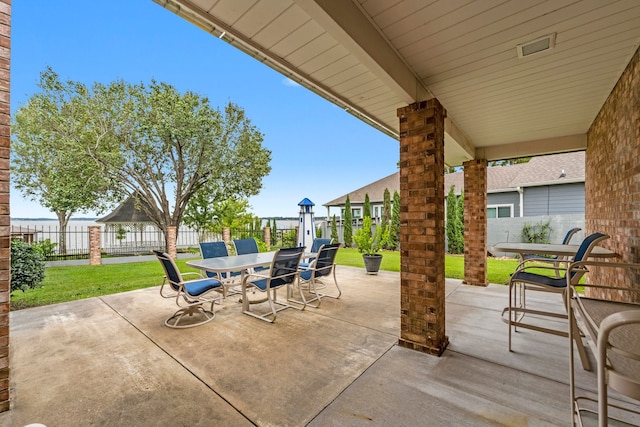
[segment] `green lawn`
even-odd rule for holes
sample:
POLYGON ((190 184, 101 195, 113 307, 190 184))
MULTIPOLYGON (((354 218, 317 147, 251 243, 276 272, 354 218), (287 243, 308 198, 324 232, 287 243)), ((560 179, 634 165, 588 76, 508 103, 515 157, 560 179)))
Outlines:
MULTIPOLYGON (((11 310, 51 304, 126 291, 153 286, 158 286, 162 283, 163 271, 161 266, 157 261, 147 262, 90 266, 47 267, 45 274, 45 279, 41 287, 24 292, 16 290, 11 297, 11 310)), ((492 283, 505 283, 518 264, 516 260, 508 260, 488 259, 488 280, 492 283)), ((341 248, 337 253, 336 264, 364 268, 362 257, 358 250, 341 248)), ((463 279, 463 256, 447 256, 445 260, 445 275, 449 278, 463 279)), ((400 252, 383 252, 382 270, 400 272, 400 252)), ((177 264, 181 271, 196 271, 187 267, 184 260, 177 260, 177 264)))

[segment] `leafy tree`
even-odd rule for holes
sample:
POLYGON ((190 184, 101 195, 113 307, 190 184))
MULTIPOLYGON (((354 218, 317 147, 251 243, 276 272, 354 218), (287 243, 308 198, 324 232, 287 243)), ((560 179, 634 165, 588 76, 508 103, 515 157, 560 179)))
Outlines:
POLYGON ((337 228, 337 223, 335 214, 334 213, 331 223, 331 238, 334 243, 340 242, 339 241, 339 240, 337 228))
POLYGON ((199 241, 202 241, 208 231, 213 231, 216 220, 216 212, 214 204, 211 203, 209 195, 204 192, 195 193, 188 204, 183 216, 183 223, 198 233, 199 241))
POLYGON ((498 166, 507 166, 526 163, 530 161, 531 157, 524 157, 522 158, 509 159, 505 160, 491 161, 488 164, 489 167, 498 166))
POLYGON ((262 146, 263 136, 251 123, 240 106, 230 103, 221 111, 212 107, 208 99, 193 92, 180 93, 171 85, 154 81, 147 87, 143 84, 133 85, 118 80, 108 85, 94 84, 92 93, 87 95, 91 111, 84 148, 104 175, 130 193, 137 193, 148 216, 165 234, 169 226, 179 226, 189 203, 195 194, 207 195, 211 202, 242 198, 257 194, 262 187, 262 178, 269 173, 271 152, 262 146))
POLYGON ((24 291, 30 288, 35 288, 39 286, 44 279, 45 273, 45 258, 41 251, 35 246, 29 245, 20 240, 11 240, 11 263, 10 267, 11 281, 11 292, 18 289, 24 291))
POLYGON ((352 221, 351 203, 348 194, 345 202, 344 219, 344 233, 343 238, 345 247, 349 248, 352 247, 353 232, 352 221))
POLYGON ((365 198, 363 206, 363 218, 369 217, 370 219, 371 217, 371 212, 370 199, 368 195, 368 193, 366 193, 365 196, 365 198))
POLYGON ((400 235, 400 196, 398 191, 394 191, 393 200, 391 222, 389 241, 390 241, 390 246, 395 249, 398 249, 400 245, 399 237, 400 235))
POLYGON ((63 83, 51 68, 47 68, 40 76, 39 86, 40 92, 32 96, 25 104, 16 111, 12 125, 12 180, 16 188, 27 198, 36 202, 52 211, 57 217, 60 227, 60 236, 59 247, 62 254, 66 252, 66 231, 69 220, 73 214, 89 210, 104 211, 114 200, 114 183, 98 170, 91 158, 84 153, 81 146, 84 136, 83 130, 87 127, 91 119, 86 100, 87 89, 83 84, 70 81, 63 83))
POLYGON ((464 252, 463 228, 458 209, 458 202, 455 193, 455 186, 452 185, 446 199, 447 212, 446 229, 448 248, 448 252, 451 254, 459 254, 464 252))

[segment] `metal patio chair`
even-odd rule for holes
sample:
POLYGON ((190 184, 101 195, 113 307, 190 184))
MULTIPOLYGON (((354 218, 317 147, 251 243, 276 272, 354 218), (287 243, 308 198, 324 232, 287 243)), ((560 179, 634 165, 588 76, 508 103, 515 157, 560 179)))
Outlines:
POLYGON ((300 292, 302 307, 297 307, 281 301, 277 300, 277 290, 283 287, 287 287, 287 296, 289 295, 290 287, 298 278, 299 272, 298 267, 304 247, 296 247, 292 248, 285 248, 278 250, 275 254, 269 270, 251 274, 246 276, 243 280, 243 311, 244 313, 268 322, 274 322, 279 311, 289 308, 295 308, 303 311, 306 305, 304 295, 300 292), (255 313, 250 310, 250 302, 246 300, 247 297, 246 292, 248 286, 266 294, 266 299, 270 308, 269 312, 262 314, 255 313))
POLYGON ((203 278, 185 281, 172 258, 167 254, 160 251, 153 251, 162 265, 165 272, 165 277, 168 284, 175 293, 176 303, 180 308, 170 317, 164 322, 167 327, 180 329, 194 327, 207 323, 215 318, 215 313, 213 309, 214 303, 220 300, 222 296, 219 291, 222 287, 222 283, 218 280, 213 278, 203 278), (194 316, 202 317, 202 320, 193 322, 194 316), (209 303, 211 308, 207 309, 203 305, 209 303), (181 324, 184 319, 191 321, 181 324))
MULTIPOLYGON (((309 252, 313 253, 317 253, 323 245, 326 245, 331 244, 332 240, 331 238, 315 238, 309 251, 309 252)), ((300 263, 300 267, 309 267, 309 266, 314 259, 315 258, 309 258, 304 261, 300 263)))
MULTIPOLYGON (((234 248, 237 255, 249 254, 254 253, 258 253, 259 249, 256 240, 253 238, 248 238, 246 239, 234 239, 233 242, 234 248)), ((258 266, 251 269, 250 273, 262 271, 269 268, 265 266, 258 266)))
MULTIPOLYGON (((531 290, 560 293, 566 305, 567 280, 577 284, 586 270, 572 270, 567 278, 567 268, 555 265, 556 260, 547 259, 547 265, 540 265, 545 262, 545 258, 540 258, 534 263, 527 260, 521 262, 509 281, 509 305, 502 312, 502 320, 509 325, 508 349, 512 351, 512 329, 516 331, 518 327, 565 337, 569 335, 566 329, 559 330, 523 322, 523 318, 527 314, 564 319, 568 318, 566 311, 562 313, 528 308, 526 304, 526 291, 531 290), (531 272, 531 269, 554 272, 562 269, 563 277, 553 277, 531 272)), ((609 238, 607 234, 593 233, 585 238, 573 258, 575 262, 587 259, 595 246, 603 240, 609 238)), ((587 355, 581 340, 575 340, 585 371, 590 369, 587 355)), ((570 326, 577 329, 576 325, 570 326)))
MULTIPOLYGON (((218 279, 224 285, 223 293, 224 299, 230 294, 238 294, 241 292, 237 288, 240 283, 241 272, 222 273, 220 274, 206 271, 206 275, 209 277, 218 279)), ((200 242, 199 245, 202 259, 206 259, 229 256, 227 245, 225 241, 213 241, 209 242, 200 242)))
MULTIPOLYGON (((306 304, 315 308, 319 307, 322 297, 328 297, 336 299, 341 296, 341 291, 338 285, 335 274, 335 257, 341 244, 325 244, 320 247, 317 253, 317 257, 307 266, 299 265, 300 272, 297 285, 302 293, 302 288, 306 287, 311 296, 308 300, 305 296, 306 304), (323 278, 327 279, 331 276, 338 293, 328 294, 323 293, 318 290, 327 288, 327 284, 320 280, 323 278), (308 304, 314 301, 318 301, 316 305, 308 304)), ((290 292, 290 301, 300 303, 302 302, 293 299, 290 292)))

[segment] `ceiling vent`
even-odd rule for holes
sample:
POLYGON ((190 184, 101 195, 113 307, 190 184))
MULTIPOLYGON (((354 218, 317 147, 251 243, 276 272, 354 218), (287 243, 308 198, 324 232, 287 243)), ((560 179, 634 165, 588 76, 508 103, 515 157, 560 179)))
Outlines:
POLYGON ((555 47, 555 43, 556 33, 552 33, 544 36, 532 41, 517 45, 518 58, 522 58, 547 51, 555 47))

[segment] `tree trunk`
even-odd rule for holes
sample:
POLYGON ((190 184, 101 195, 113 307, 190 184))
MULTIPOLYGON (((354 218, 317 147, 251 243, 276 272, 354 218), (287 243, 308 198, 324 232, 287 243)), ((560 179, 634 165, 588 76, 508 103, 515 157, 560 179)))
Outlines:
POLYGON ((62 255, 66 255, 67 251, 66 238, 67 228, 71 213, 61 212, 56 212, 60 227, 58 247, 59 249, 58 253, 62 255))

